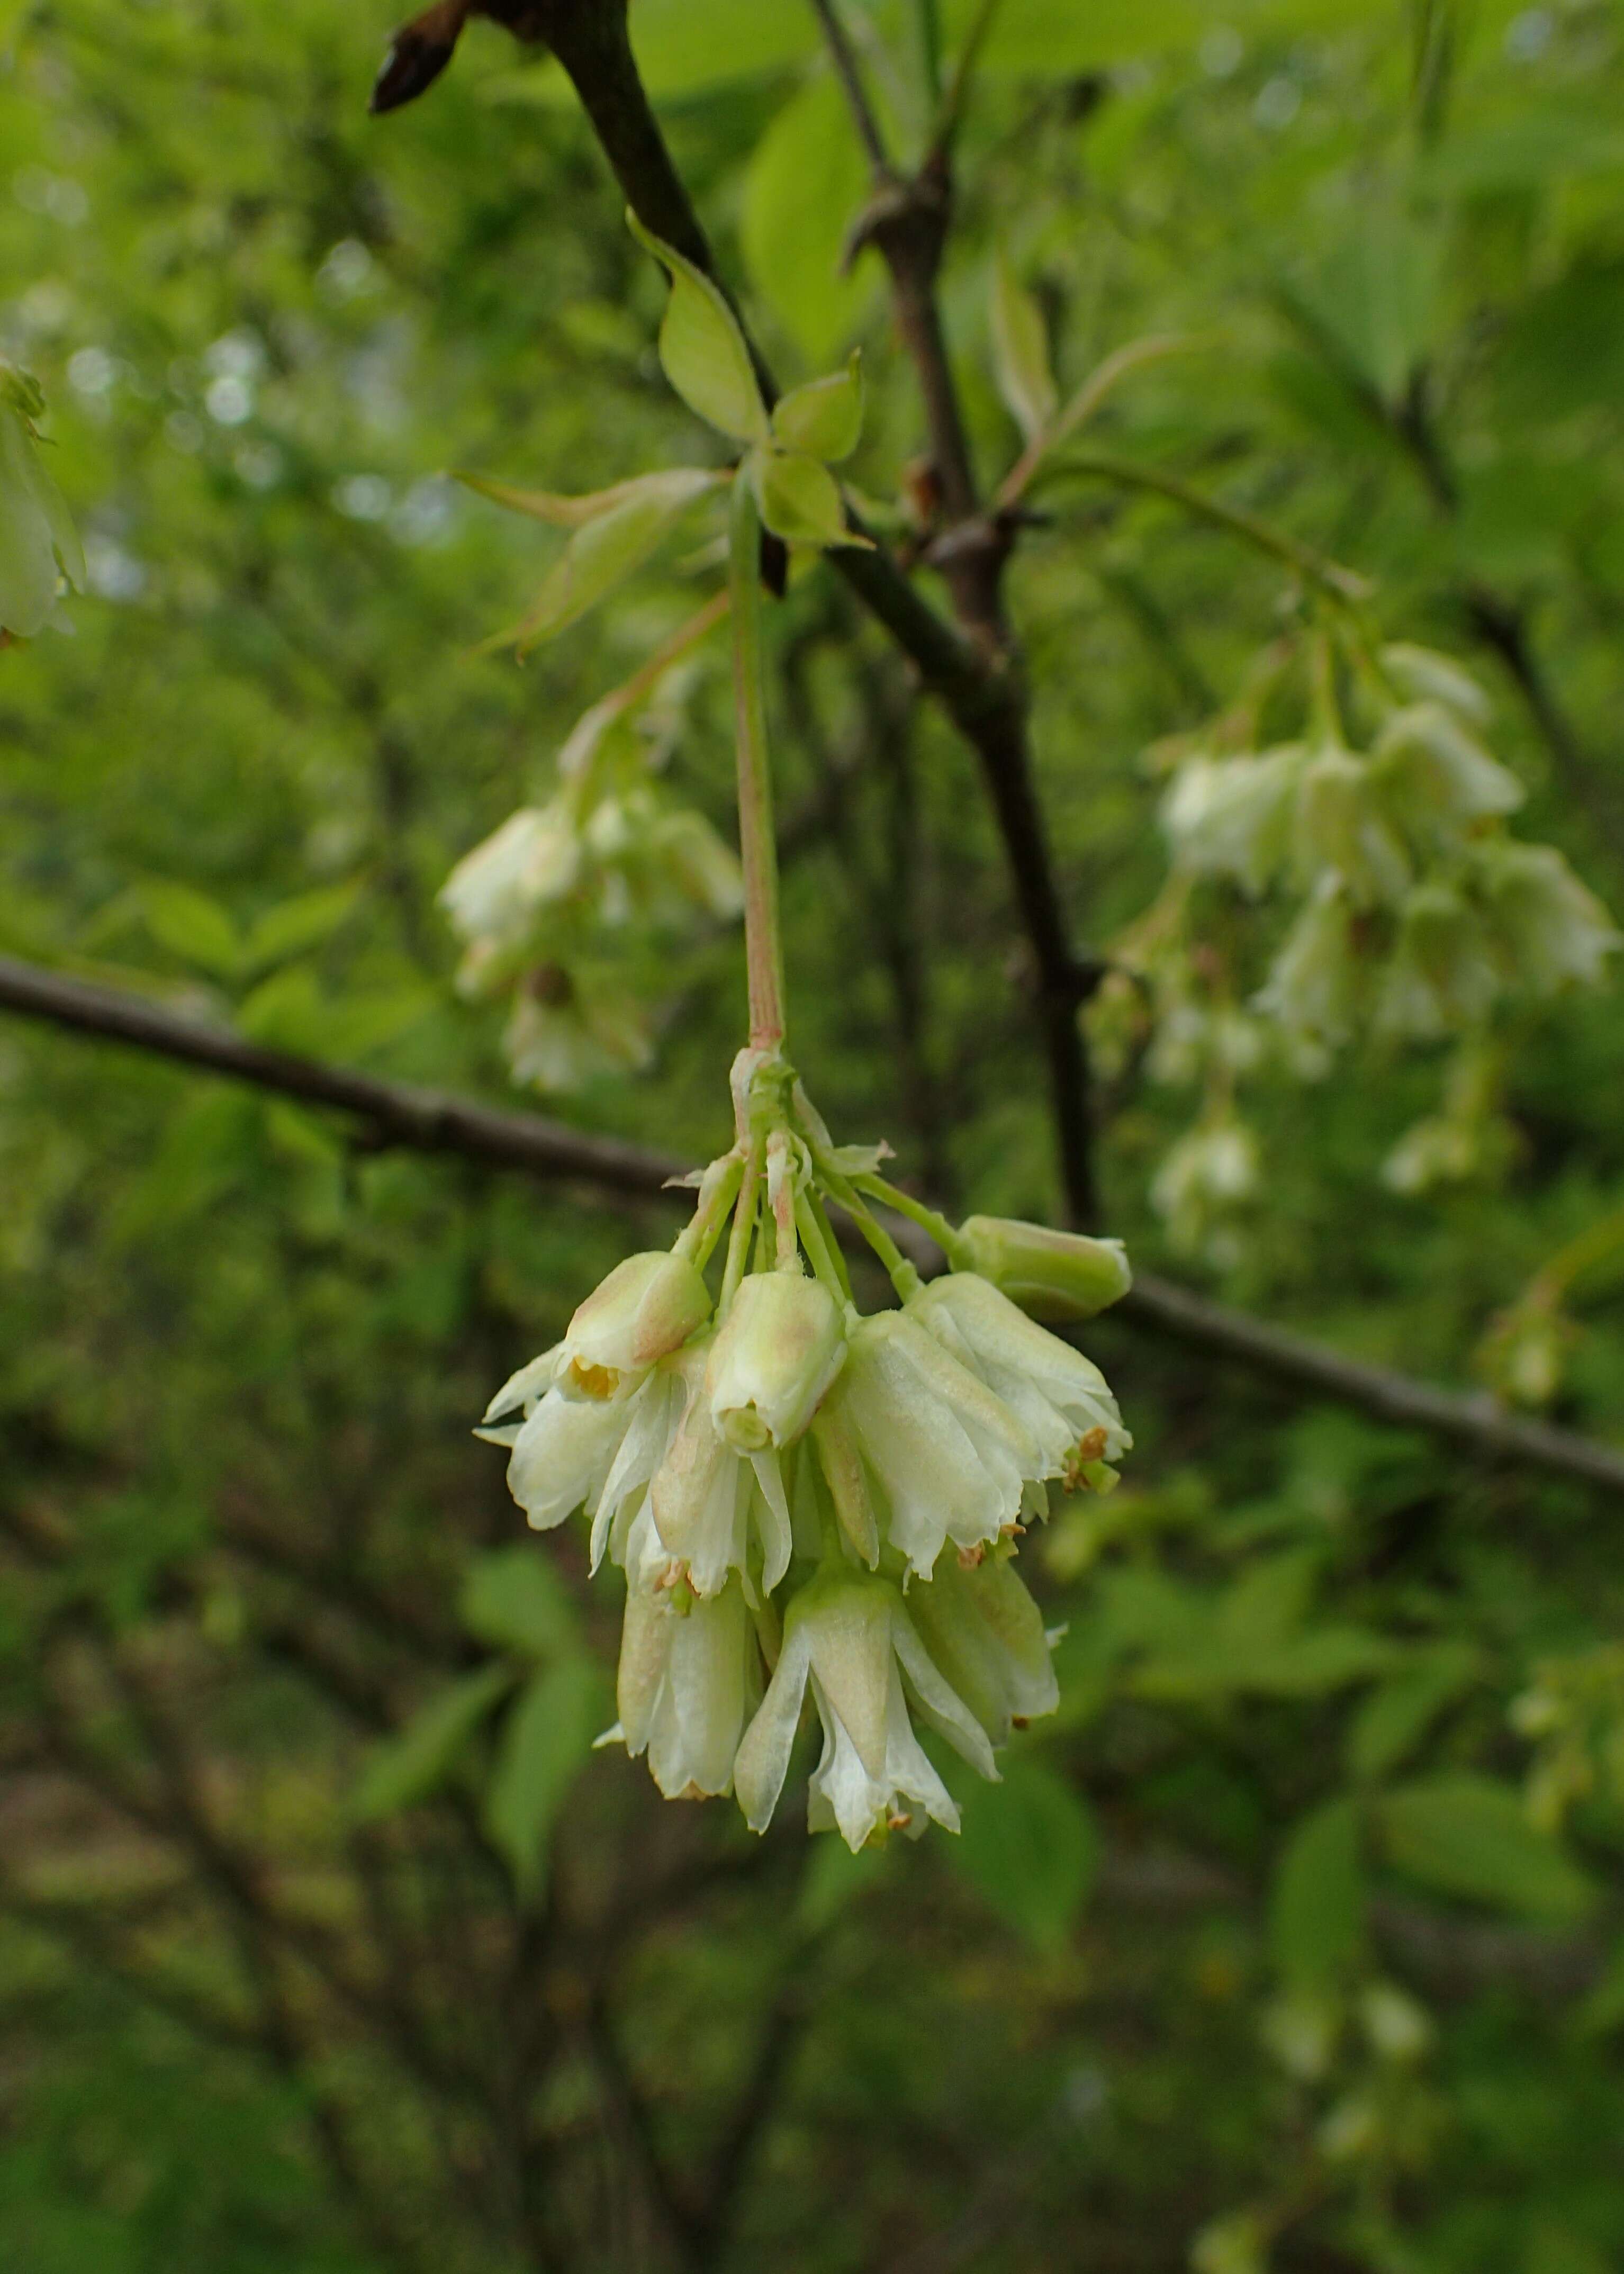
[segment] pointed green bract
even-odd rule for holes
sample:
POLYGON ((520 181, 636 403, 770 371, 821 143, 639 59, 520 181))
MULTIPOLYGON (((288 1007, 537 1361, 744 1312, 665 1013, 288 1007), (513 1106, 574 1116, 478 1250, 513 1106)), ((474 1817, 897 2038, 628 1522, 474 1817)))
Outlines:
POLYGON ((744 443, 763 440, 768 433, 768 417, 748 351, 736 319, 718 288, 686 258, 648 231, 628 208, 628 222, 634 236, 666 269, 673 287, 658 338, 661 364, 673 387, 692 410, 718 431, 744 443))
POLYGON ((59 574, 81 589, 85 579, 84 554, 65 502, 41 461, 26 404, 41 407, 38 388, 26 375, 4 366, 5 393, 0 399, 0 628, 23 638, 33 636, 43 624, 56 600, 59 574))
POLYGON ((573 624, 611 593, 642 565, 688 507, 715 486, 712 475, 695 470, 679 470, 628 485, 621 501, 579 528, 519 626, 492 644, 515 644, 521 654, 573 624))
POLYGON ((691 478, 695 490, 718 485, 725 477, 707 470, 691 469, 635 477, 597 492, 575 495, 524 489, 461 471, 453 478, 500 507, 558 527, 577 530, 647 494, 663 494, 675 478, 691 478))
POLYGON ((764 526, 788 543, 819 547, 865 544, 868 541, 848 530, 838 486, 828 471, 814 458, 760 448, 752 452, 745 465, 764 526))
POLYGON ((861 438, 863 410, 863 393, 859 353, 854 350, 845 369, 803 385, 780 398, 771 417, 774 437, 785 450, 801 454, 827 463, 839 463, 852 453, 861 438))
POLYGON ((1050 365, 1044 318, 1034 297, 1019 282, 1002 254, 996 264, 991 320, 996 372, 1000 392, 1028 442, 1035 441, 1048 430, 1059 406, 1058 392, 1050 365))

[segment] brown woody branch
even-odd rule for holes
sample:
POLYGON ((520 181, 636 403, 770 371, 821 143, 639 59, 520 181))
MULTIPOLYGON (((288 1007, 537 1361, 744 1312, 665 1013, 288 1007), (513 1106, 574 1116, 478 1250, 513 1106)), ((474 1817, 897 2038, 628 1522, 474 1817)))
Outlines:
MULTIPOLYGON (((686 1165, 661 1154, 578 1131, 538 1116, 509 1112, 249 1044, 229 1032, 176 1015, 124 990, 81 982, 0 956, 0 1007, 113 1039, 311 1103, 338 1108, 360 1118, 367 1144, 458 1156, 621 1198, 658 1199, 686 1165)), ((1624 1451, 1542 1423, 1512 1416, 1486 1397, 1440 1389, 1388 1367, 1362 1362, 1149 1275, 1141 1275, 1115 1315, 1270 1378, 1365 1412, 1383 1422, 1425 1430, 1481 1458, 1514 1463, 1624 1494, 1624 1451)), ((925 1236, 898 1220, 892 1233, 926 1269, 940 1261, 925 1236)))

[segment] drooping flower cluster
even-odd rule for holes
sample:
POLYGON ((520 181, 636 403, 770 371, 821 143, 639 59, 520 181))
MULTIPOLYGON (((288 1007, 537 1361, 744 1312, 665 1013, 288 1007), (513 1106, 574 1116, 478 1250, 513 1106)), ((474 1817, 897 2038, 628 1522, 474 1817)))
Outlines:
POLYGON ((929 1217, 953 1269, 927 1284, 898 1252, 868 1202, 905 1201, 878 1174, 876 1151, 835 1147, 781 1056, 746 1050, 734 1069, 736 1143, 703 1173, 694 1218, 671 1251, 628 1257, 578 1309, 562 1342, 521 1370, 492 1399, 483 1434, 510 1448, 509 1487, 538 1530, 585 1512, 594 1570, 607 1556, 627 1574, 617 1735, 672 1797, 735 1793, 749 1824, 763 1830, 777 1807, 808 1694, 823 1733, 808 1811, 813 1829, 837 1826, 853 1849, 887 1827, 958 1826, 954 1802, 915 1732, 922 1722, 987 1777, 1012 1728, 1054 1708, 1057 1694, 1041 1614, 1012 1565, 1026 1525, 1048 1515, 1049 1488, 1109 1490, 1129 1434, 1099 1369, 1011 1298, 1063 1321, 1100 1310, 1130 1284, 1121 1246, 981 1217, 959 1230, 929 1217), (901 1306, 861 1316, 830 1228, 830 1202, 848 1213, 889 1266, 901 1306))
POLYGON ((654 1050, 650 1004, 634 979, 641 950, 707 915, 720 922, 737 918, 742 904, 738 859, 702 813, 674 802, 658 779, 676 733, 675 666, 639 712, 637 683, 599 702, 582 719, 558 755, 558 787, 546 802, 523 806, 455 866, 442 889, 440 900, 464 947, 457 986, 469 997, 512 996, 505 1046, 515 1080, 548 1092, 568 1092, 600 1075, 640 1071, 654 1050))
POLYGON ((1483 746, 1489 704, 1477 683, 1452 658, 1408 644, 1341 652, 1325 632, 1309 644, 1307 719, 1290 739, 1270 741, 1266 731, 1293 699, 1295 656, 1282 653, 1232 712, 1177 747, 1162 816, 1173 861, 1167 890, 1120 947, 1126 978, 1104 990, 1093 1016, 1107 1052, 1143 1040, 1152 1076, 1203 1086, 1202 1121, 1165 1164, 1154 1194, 1183 1247, 1210 1250, 1258 1184, 1252 1138, 1236 1116, 1238 1080, 1268 1060, 1312 1077, 1357 1036, 1460 1047, 1442 1111, 1402 1139, 1384 1173, 1409 1192, 1478 1171, 1504 1151, 1485 1039, 1496 1014, 1510 1003, 1598 983, 1620 938, 1606 911, 1553 847, 1517 841, 1505 825, 1524 798, 1519 780, 1483 746), (1275 921, 1259 970, 1258 925, 1244 919, 1248 904, 1265 904, 1275 921))

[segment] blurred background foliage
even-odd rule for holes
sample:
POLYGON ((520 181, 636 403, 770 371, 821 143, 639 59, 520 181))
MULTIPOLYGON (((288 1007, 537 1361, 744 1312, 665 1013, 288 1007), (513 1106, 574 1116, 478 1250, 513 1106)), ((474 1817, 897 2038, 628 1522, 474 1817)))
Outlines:
MULTIPOLYGON (((1493 1470, 1102 1321, 1093 1335, 1139 1440, 1121 1494, 1063 1510, 1038 1555, 1064 1698, 948 1839, 851 1858, 788 1822, 755 1843, 728 1806, 667 1808, 623 1757, 593 1756, 617 1607, 582 1587, 575 1546, 518 1545, 497 1461, 466 1434, 490 1390, 664 1215, 353 1147, 341 1126, 289 1103, 18 1024, 2 1034, 0 2233, 20 2274, 331 2274, 777 2263, 811 2270, 1370 2269, 1397 2274, 1597 2274, 1624 2263, 1624 1695, 1616 1506, 1578 1487, 1493 1470)), ((454 486, 446 468, 583 490, 705 448, 652 357, 661 295, 557 71, 477 23, 443 82, 397 119, 364 115, 389 13, 311 0, 12 0, 0 13, 0 346, 46 385, 52 465, 86 534, 90 589, 0 664, 0 948, 139 988, 289 1048, 501 1098, 500 1012, 459 1003, 437 890, 453 862, 551 777, 563 735, 710 588, 681 554, 524 666, 473 651, 530 599, 557 541, 454 486)), ((988 312, 1000 245, 1044 309, 1066 388, 1131 337, 1177 328, 1200 343, 1116 394, 1101 439, 1287 527, 1375 580, 1383 628, 1462 655, 1495 696, 1495 747, 1530 792, 1522 825, 1623 907, 1624 33, 1605 1, 1004 0, 964 134, 962 211, 943 292, 979 460, 994 474, 1019 449, 994 382, 988 312)), ((796 1052, 839 1128, 891 1140, 905 1173, 948 1205, 1052 1215, 1051 1145, 1007 879, 973 764, 826 571, 774 614, 796 1052)), ((1560 1256, 1557 1359, 1522 1383, 1602 1436, 1624 1390, 1616 1238, 1595 1235, 1624 1205, 1617 1001, 1603 992, 1530 1013, 1504 1077, 1515 1143, 1484 1179, 1406 1198, 1377 1170, 1437 1090, 1439 1065, 1371 1048, 1325 1082, 1262 1081, 1252 1101, 1267 1171, 1220 1282, 1233 1299, 1417 1374, 1464 1379, 1494 1321, 1560 1256)), ((1154 499, 1069 490, 1021 548, 1013 590, 1034 686, 1041 783, 1077 936, 1105 946, 1152 899, 1166 864, 1142 750, 1228 701, 1280 621, 1280 571, 1154 499)), ((786 0, 633 0, 633 26, 677 157, 777 363, 794 378, 865 345, 870 417, 852 479, 880 505, 906 496, 921 427, 873 260, 838 268, 866 181, 806 10, 786 0)), ((741 942, 718 923, 620 950, 662 1004, 652 1074, 588 1086, 568 1114, 701 1158, 719 1144, 742 995, 741 942)), ((1126 1067, 1103 1100, 1109 1226, 1148 1265, 1166 1246, 1147 1190, 1189 1107, 1126 1067)), ((726 688, 702 651, 667 759, 673 788, 730 833, 726 688)), ((877 84, 900 132, 920 109, 913 11, 874 10, 877 84)))

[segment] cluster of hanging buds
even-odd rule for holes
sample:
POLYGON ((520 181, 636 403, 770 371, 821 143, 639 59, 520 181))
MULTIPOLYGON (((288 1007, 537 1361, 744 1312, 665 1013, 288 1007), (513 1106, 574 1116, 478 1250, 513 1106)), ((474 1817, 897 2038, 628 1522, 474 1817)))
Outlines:
POLYGON ((62 576, 81 588, 86 579, 83 553, 67 507, 40 457, 36 423, 45 409, 42 393, 36 380, 0 355, 0 645, 11 638, 29 639, 39 631, 55 604, 62 576))
POLYGON ((1504 1153, 1487 1034, 1508 1004, 1597 983, 1620 938, 1605 910, 1554 847, 1516 840, 1505 824, 1524 798, 1521 784, 1482 744, 1489 704, 1474 679, 1449 657, 1410 644, 1377 647, 1321 628, 1307 644, 1306 718, 1293 738, 1253 748, 1262 715, 1290 698, 1295 649, 1274 650, 1244 701, 1205 733, 1177 746, 1161 816, 1173 860, 1167 889, 1120 947, 1124 972, 1096 1011, 1101 1042, 1119 1048, 1149 1004, 1147 1070, 1154 1078, 1204 1084, 1202 1122, 1166 1164, 1155 1196, 1187 1247, 1208 1244, 1215 1221, 1257 1188, 1255 1147, 1234 1110, 1238 1078, 1269 1060, 1312 1077, 1353 1039, 1462 1043, 1441 1112, 1407 1134, 1387 1166, 1388 1181, 1408 1192, 1477 1171, 1504 1153), (1261 969, 1248 907, 1265 903, 1278 920, 1261 969))
POLYGON ((519 1371, 492 1402, 482 1434, 510 1448, 509 1487, 536 1529, 585 1514, 594 1570, 606 1558, 625 1570, 627 1598, 613 1731, 673 1798, 734 1793, 750 1826, 763 1831, 778 1803, 808 1694, 823 1730, 808 1812, 813 1828, 838 1827, 853 1849, 889 1830, 958 1824, 956 1805, 914 1727, 921 1721, 989 1778, 1010 1731, 1056 1704, 1049 1638, 1013 1562, 1025 1527, 1048 1515, 1049 1489, 1108 1491, 1129 1436, 1099 1369, 1028 1314, 1076 1321, 1116 1299, 1129 1284, 1121 1245, 983 1217, 953 1227, 881 1177, 884 1148, 837 1147, 786 1058, 758 567, 763 526, 793 548, 861 543, 830 470, 859 440, 862 399, 855 365, 765 406, 743 337, 717 288, 675 252, 637 231, 671 276, 660 355, 676 391, 742 452, 733 473, 658 476, 570 505, 576 531, 524 632, 609 585, 645 554, 676 491, 726 490, 750 1035, 732 1072, 734 1142, 698 1177, 694 1217, 669 1251, 631 1255, 577 1308, 563 1341, 519 1371), (830 1208, 842 1211, 888 1271, 898 1306, 862 1314, 832 1228, 830 1208), (927 1285, 887 1230, 875 1204, 913 1216, 943 1249, 949 1272, 927 1285))
POLYGON ((545 803, 523 806, 455 866, 440 893, 440 902, 465 948, 456 983, 470 998, 508 995, 513 1003, 504 1043, 515 1080, 552 1093, 570 1091, 599 1076, 642 1071, 654 1053, 650 1009, 631 976, 637 951, 705 917, 730 922, 741 912, 742 885, 737 858, 702 813, 674 801, 657 779, 675 736, 675 706, 666 699, 681 654, 722 618, 714 604, 681 629, 631 681, 586 712, 557 755, 557 789, 545 803))
POLYGON ((983 1217, 952 1228, 880 1177, 881 1148, 836 1147, 781 1052, 748 1048, 733 1070, 736 1142, 701 1176, 695 1216, 670 1251, 629 1256, 576 1311, 563 1341, 516 1374, 492 1402, 483 1434, 511 1447, 509 1487, 537 1529, 586 1511, 593 1569, 606 1556, 625 1570, 628 1591, 614 1731, 672 1798, 734 1792, 750 1825, 763 1830, 778 1800, 808 1688, 823 1728, 823 1755, 811 1781, 811 1827, 837 1826, 854 1849, 883 1828, 957 1827, 955 1804, 914 1732, 917 1716, 987 1777, 1012 1728, 1053 1709, 1057 1697, 1042 1617, 1013 1565, 1023 1531, 1048 1516, 1049 1489, 1108 1491, 1129 1436, 1099 1369, 1020 1306, 1070 1320, 1090 1314, 1124 1292, 1130 1277, 1120 1245, 983 1217), (900 1306, 861 1315, 830 1220, 831 1203, 856 1223, 889 1270, 900 1306), (898 1251, 869 1204, 877 1199, 927 1222, 952 1268, 928 1284, 898 1251))

